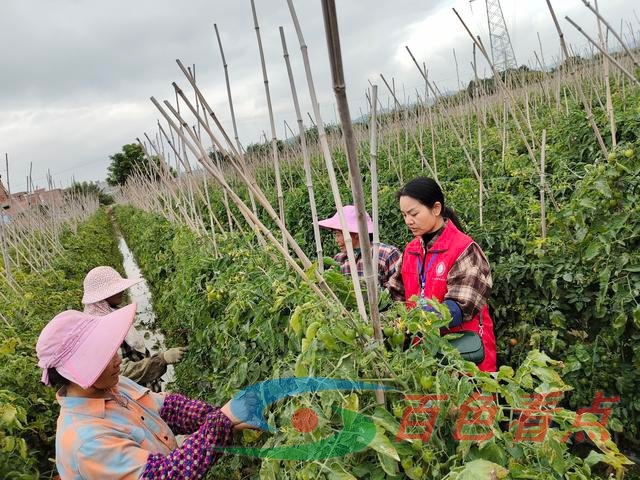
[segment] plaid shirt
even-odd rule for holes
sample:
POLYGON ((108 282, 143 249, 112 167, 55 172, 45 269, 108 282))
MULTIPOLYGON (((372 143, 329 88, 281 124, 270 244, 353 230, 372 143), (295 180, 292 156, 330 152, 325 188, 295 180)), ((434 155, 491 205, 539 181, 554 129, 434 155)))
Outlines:
POLYGON ((113 398, 93 398, 67 397, 65 387, 58 392, 57 399, 61 406, 56 435, 56 466, 61 478, 66 480, 85 479, 120 479, 124 480, 181 479, 202 478, 222 454, 212 447, 226 445, 230 442, 233 425, 219 408, 198 400, 193 400, 178 394, 156 394, 121 376, 119 384, 111 391, 113 398), (174 434, 189 434, 181 447, 177 446, 174 434))
MULTIPOLYGON (((447 278, 447 293, 444 299, 450 299, 458 303, 463 314, 463 321, 469 321, 477 314, 487 302, 492 286, 492 279, 489 264, 481 248, 474 241, 460 256, 449 271, 447 278)), ((395 273, 389 280, 388 289, 392 298, 397 301, 405 301, 404 287, 401 273, 402 269, 402 260, 401 258, 395 273)), ((429 242, 426 246, 426 250, 431 248, 444 229, 444 225, 429 242)), ((425 248, 424 241, 422 241, 423 251, 425 248)))
MULTIPOLYGON (((386 289, 390 279, 396 272, 400 272, 401 258, 401 252, 395 247, 380 242, 378 256, 378 283, 381 288, 386 289)), ((347 252, 341 252, 334 256, 334 260, 340 264, 340 270, 343 275, 351 275, 351 269, 348 260, 347 252)), ((360 249, 355 249, 356 263, 359 278, 364 276, 364 264, 360 249)))

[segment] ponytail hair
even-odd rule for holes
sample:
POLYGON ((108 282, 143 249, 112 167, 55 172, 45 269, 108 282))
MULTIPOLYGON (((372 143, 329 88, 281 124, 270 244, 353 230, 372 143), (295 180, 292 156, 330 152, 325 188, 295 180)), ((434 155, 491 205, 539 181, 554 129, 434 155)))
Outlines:
POLYGON ((444 195, 440 186, 436 181, 431 178, 425 177, 417 177, 405 184, 398 192, 396 196, 398 200, 404 196, 410 197, 429 208, 432 208, 436 202, 440 203, 442 208, 441 213, 443 218, 451 220, 456 227, 462 232, 464 232, 461 223, 453 209, 445 205, 444 195))

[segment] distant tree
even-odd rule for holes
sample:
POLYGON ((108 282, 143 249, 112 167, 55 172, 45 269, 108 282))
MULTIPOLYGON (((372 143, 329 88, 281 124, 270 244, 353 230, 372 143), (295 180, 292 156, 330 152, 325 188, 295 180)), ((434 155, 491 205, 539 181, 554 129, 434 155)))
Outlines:
POLYGON ((93 182, 88 182, 74 182, 71 187, 69 187, 65 193, 80 194, 91 196, 92 195, 98 197, 100 205, 109 205, 114 203, 113 197, 102 190, 97 183, 93 182))
MULTIPOLYGON (((107 182, 112 186, 119 185, 123 185, 126 181, 128 177, 136 171, 146 172, 150 172, 149 161, 146 157, 142 148, 139 144, 127 144, 122 147, 122 151, 110 156, 111 162, 108 168, 107 182)), ((156 162, 159 160, 155 158, 156 162)))
MULTIPOLYGON (((266 141, 262 143, 254 143, 250 144, 246 147, 246 151, 247 155, 256 156, 263 156, 271 154, 271 141, 266 141)), ((285 145, 283 141, 277 138, 276 143, 277 151, 282 152, 284 149, 285 145)))

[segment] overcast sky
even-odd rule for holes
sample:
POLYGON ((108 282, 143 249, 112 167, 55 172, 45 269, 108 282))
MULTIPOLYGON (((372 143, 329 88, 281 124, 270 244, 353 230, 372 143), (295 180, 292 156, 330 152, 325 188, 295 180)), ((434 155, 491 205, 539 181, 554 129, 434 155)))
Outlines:
MULTIPOLYGON (((195 65, 199 84, 226 127, 232 132, 222 64, 212 24, 218 23, 228 65, 240 139, 244 146, 259 140, 264 130, 270 138, 266 99, 249 0, 113 0, 107 1, 57 0, 0 0, 0 154, 9 153, 11 190, 24 190, 31 161, 35 185, 44 186, 49 168, 57 185, 68 185, 73 177, 77 180, 104 180, 110 155, 146 132, 154 138, 158 114, 148 97, 173 100, 172 80, 189 91, 174 59, 195 65)), ((471 77, 471 41, 450 8, 455 7, 474 31, 489 45, 484 1, 452 0, 336 0, 348 93, 353 118, 366 110, 365 90, 369 80, 378 84, 383 104, 388 102, 379 73, 395 80, 398 96, 415 98, 415 88, 425 88, 404 47, 408 45, 420 61, 426 61, 431 77, 443 89, 456 89, 457 77, 453 53, 455 48, 461 81, 465 85, 471 77)), ((295 129, 293 107, 278 31, 280 25, 284 26, 304 116, 311 108, 298 44, 285 0, 256 0, 278 136, 284 138, 284 119, 295 129)), ((560 54, 557 36, 544 0, 501 0, 519 65, 533 62, 533 51, 539 49, 536 31, 540 34, 545 59, 548 64, 560 54)), ((325 122, 334 123, 335 117, 320 0, 294 0, 309 50, 312 68, 325 122)), ((578 49, 586 49, 586 41, 562 18, 567 14, 596 36, 594 18, 579 0, 554 0, 554 5, 568 40, 578 49)), ((638 28, 632 0, 599 0, 601 11, 618 29, 622 18, 638 28)), ((6 179, 3 154, 0 173, 6 179)), ((481 63, 480 72, 487 72, 486 63, 481 63)))

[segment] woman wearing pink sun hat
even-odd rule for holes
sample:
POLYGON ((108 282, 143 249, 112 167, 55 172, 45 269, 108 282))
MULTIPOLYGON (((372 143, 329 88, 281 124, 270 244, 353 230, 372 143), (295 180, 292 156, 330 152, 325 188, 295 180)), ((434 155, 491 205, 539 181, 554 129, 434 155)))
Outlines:
POLYGON ((72 310, 60 313, 47 324, 39 336, 36 347, 38 366, 43 369, 42 383, 59 388, 56 396, 61 408, 57 422, 56 439, 56 467, 62 479, 115 479, 202 478, 221 455, 215 448, 229 443, 233 429, 247 428, 231 412, 230 402, 221 408, 174 393, 155 393, 120 375, 121 361, 118 350, 134 320, 136 305, 131 304, 103 316, 95 316, 72 310), (174 434, 189 435, 181 446, 177 447, 174 434))
MULTIPOLYGON (((378 283, 381 288, 386 289, 388 285, 389 280, 399 267, 401 260, 401 252, 395 247, 384 243, 380 243, 378 257, 378 283)), ((333 231, 335 236, 335 240, 340 250, 340 252, 334 256, 334 260, 339 263, 342 275, 350 275, 351 271, 349 263, 340 220, 337 212, 331 217, 318 222, 319 226, 333 231)), ((364 275, 364 266, 360 248, 360 241, 358 232, 357 211, 354 205, 345 205, 343 209, 344 214, 354 250, 358 274, 359 278, 364 275)), ((366 217, 368 232, 371 239, 373 231, 373 221, 367 212, 366 217)))
MULTIPOLYGON (((121 371, 122 375, 156 392, 161 392, 161 378, 166 372, 168 364, 178 363, 182 359, 187 347, 176 347, 152 355, 145 346, 144 336, 132 325, 120 346, 120 355, 122 359, 121 371)), ((107 266, 99 266, 91 270, 86 276, 83 283, 84 291, 82 302, 85 306, 84 312, 93 315, 99 316, 106 315, 112 312, 122 303, 124 292, 134 285, 142 281, 142 279, 125 279, 114 268, 107 266)))

